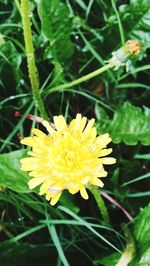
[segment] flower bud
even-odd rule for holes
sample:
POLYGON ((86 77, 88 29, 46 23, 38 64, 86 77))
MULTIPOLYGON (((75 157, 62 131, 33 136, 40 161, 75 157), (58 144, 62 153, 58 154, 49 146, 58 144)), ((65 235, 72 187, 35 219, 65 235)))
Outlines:
POLYGON ((131 40, 127 41, 125 45, 126 49, 130 56, 136 56, 140 53, 141 49, 141 43, 140 45, 139 41, 135 40, 131 40))
POLYGON ((136 56, 140 53, 141 49, 141 44, 136 40, 128 40, 125 44, 125 45, 121 47, 121 48, 116 51, 112 53, 112 57, 109 61, 110 66, 116 70, 120 68, 122 66, 127 64, 127 61, 130 56, 136 56))

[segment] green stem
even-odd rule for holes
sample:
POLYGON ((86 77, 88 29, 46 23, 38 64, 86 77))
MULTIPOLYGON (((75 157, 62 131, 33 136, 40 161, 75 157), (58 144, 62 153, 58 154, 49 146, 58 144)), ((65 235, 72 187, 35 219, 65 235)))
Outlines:
POLYGON ((82 77, 72 81, 72 82, 67 83, 54 87, 53 87, 49 89, 48 90, 47 92, 57 91, 72 87, 79 84, 84 82, 104 72, 113 67, 109 64, 106 65, 86 75, 82 77))
POLYGON ((115 12, 118 22, 118 24, 120 35, 122 45, 123 47, 125 43, 125 39, 122 25, 119 13, 116 7, 115 2, 114 0, 110 1, 112 2, 112 6, 115 12))
POLYGON ((95 186, 90 186, 89 189, 93 195, 97 203, 100 213, 101 214, 103 219, 106 222, 104 223, 110 224, 110 221, 108 211, 106 207, 103 199, 100 193, 100 190, 95 186))
POLYGON ((35 63, 34 49, 33 45, 31 28, 30 15, 30 8, 29 4, 30 4, 29 0, 21 0, 21 12, 23 27, 25 44, 27 60, 29 77, 31 85, 32 90, 33 98, 35 105, 39 110, 41 115, 44 119, 48 119, 46 111, 40 94, 39 86, 39 82, 37 70, 35 63))
POLYGON ((17 8, 21 16, 21 9, 20 4, 18 0, 14 0, 17 8))
POLYGON ((135 243, 133 238, 129 230, 127 229, 129 228, 125 228, 125 235, 127 239, 127 244, 125 249, 117 264, 114 266, 125 266, 129 265, 130 261, 133 259, 135 252, 135 243))

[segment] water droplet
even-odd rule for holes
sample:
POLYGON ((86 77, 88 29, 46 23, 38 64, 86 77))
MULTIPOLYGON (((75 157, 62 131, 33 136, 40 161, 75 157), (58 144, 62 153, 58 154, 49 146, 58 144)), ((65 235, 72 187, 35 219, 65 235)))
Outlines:
POLYGON ((19 217, 18 220, 20 222, 24 220, 24 217, 19 217))
POLYGON ((75 39, 78 40, 79 38, 79 36, 77 35, 75 35, 75 39))

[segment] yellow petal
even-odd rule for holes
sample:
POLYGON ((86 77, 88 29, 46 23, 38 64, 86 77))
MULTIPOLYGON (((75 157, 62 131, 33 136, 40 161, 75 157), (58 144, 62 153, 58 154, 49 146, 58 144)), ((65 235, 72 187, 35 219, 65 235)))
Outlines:
POLYGON ((84 186, 80 188, 80 193, 82 197, 86 200, 89 198, 85 188, 84 186))
MULTIPOLYGON (((82 118, 81 114, 78 113, 76 116, 76 118, 71 121, 68 128, 72 131, 72 130, 75 131, 80 130, 80 127, 83 127, 81 125, 82 118)), ((84 123, 84 119, 83 122, 82 123, 84 123)))
POLYGON ((81 120, 80 125, 80 129, 82 132, 85 127, 87 120, 86 116, 85 118, 84 116, 81 120))
POLYGON ((92 128, 91 129, 89 133, 89 137, 92 137, 90 138, 95 139, 97 134, 96 128, 94 127, 92 128))
POLYGON ((84 135, 88 134, 93 125, 95 121, 95 119, 93 118, 90 120, 89 121, 84 131, 83 132, 84 135))
POLYGON ((104 134, 100 136, 97 137, 96 142, 101 148, 106 147, 106 145, 110 143, 111 141, 111 139, 108 133, 104 134))
POLYGON ((27 164, 22 164, 21 166, 21 170, 24 171, 32 171, 37 169, 37 165, 36 164, 32 164, 28 165, 30 164, 25 165, 27 164))
POLYGON ((32 137, 26 137, 20 141, 20 143, 25 145, 32 146, 36 145, 35 139, 32 137))
POLYGON ((52 127, 48 121, 44 120, 42 122, 43 125, 51 135, 52 134, 56 131, 52 128, 52 127))
POLYGON ((51 198, 50 204, 53 206, 57 203, 62 193, 61 191, 60 193, 58 193, 51 198))
POLYGON ((111 152, 112 154, 112 149, 110 148, 108 149, 104 149, 100 151, 98 157, 102 157, 110 154, 111 152))
POLYGON ((67 127, 66 121, 65 120, 63 116, 61 115, 59 116, 54 116, 54 120, 55 126, 57 130, 57 131, 61 131, 65 128, 67 127))
POLYGON ((40 191, 39 194, 41 195, 46 194, 50 194, 52 193, 48 192, 48 188, 52 186, 53 185, 53 181, 50 182, 50 181, 47 182, 46 180, 40 187, 40 191))
MULTIPOLYGON (((49 193, 47 193, 46 195, 46 199, 48 202, 51 198, 53 196, 49 193)), ((42 195, 41 193, 40 195, 42 195)), ((43 194, 44 194, 44 193, 43 192, 43 194)))
POLYGON ((36 158, 31 158, 33 157, 29 158, 24 158, 20 160, 21 168, 21 170, 25 171, 29 171, 36 170, 38 165, 38 162, 36 158))
POLYGON ((46 135, 40 130, 35 128, 34 128, 32 129, 32 133, 36 135, 37 136, 42 137, 46 135))
POLYGON ((44 178, 40 178, 34 177, 36 178, 32 178, 28 183, 29 188, 32 189, 33 189, 38 186, 39 186, 42 182, 43 184, 44 178))
POLYGON ((100 179, 96 178, 93 179, 91 184, 101 187, 105 186, 104 185, 104 184, 100 179))
POLYGON ((98 177, 106 177, 108 173, 106 172, 108 171, 104 171, 103 169, 103 171, 99 171, 98 173, 98 177))
POLYGON ((103 158, 101 159, 103 164, 109 165, 112 164, 116 163, 116 159, 112 157, 105 157, 107 158, 103 158))
POLYGON ((77 113, 75 120, 78 122, 80 122, 82 117, 83 116, 79 113, 77 113))
POLYGON ((79 188, 74 186, 70 187, 68 189, 71 194, 74 194, 78 192, 79 188))

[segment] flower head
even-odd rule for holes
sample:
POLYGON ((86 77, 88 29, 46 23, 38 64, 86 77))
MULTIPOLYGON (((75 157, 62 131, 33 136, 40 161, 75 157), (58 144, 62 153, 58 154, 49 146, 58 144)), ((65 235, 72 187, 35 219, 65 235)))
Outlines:
POLYGON ((141 50, 141 45, 138 40, 128 40, 125 45, 125 47, 130 56, 135 56, 139 55, 139 54, 141 50))
POLYGON ((115 69, 113 70, 118 70, 121 66, 125 65, 127 66, 128 59, 131 57, 135 57, 135 56, 139 55, 139 54, 141 50, 141 45, 138 40, 129 40, 125 43, 126 44, 114 52, 113 51, 112 56, 109 61, 108 61, 111 67, 115 69))
POLYGON ((63 190, 67 189, 72 194, 79 192, 84 199, 88 199, 88 195, 85 188, 91 185, 95 185, 103 188, 103 184, 100 178, 104 177, 108 174, 104 169, 103 164, 112 164, 116 161, 113 157, 102 158, 111 153, 112 149, 106 149, 107 144, 112 141, 108 134, 104 134, 100 136, 97 136, 96 128, 92 126, 96 120, 92 119, 87 122, 87 118, 80 115, 82 114, 77 114, 76 118, 71 121, 68 126, 63 116, 54 116, 54 127, 48 122, 44 120, 43 124, 49 133, 49 135, 47 135, 38 129, 33 129, 32 131, 34 135, 33 137, 27 137, 20 141, 21 143, 32 147, 32 151, 27 152, 31 157, 21 159, 21 169, 24 171, 30 171, 29 175, 33 178, 28 183, 30 189, 34 189, 35 187, 40 185, 40 190, 39 194, 41 195, 45 194, 47 200, 49 200, 51 205, 56 204, 60 197, 63 190))

